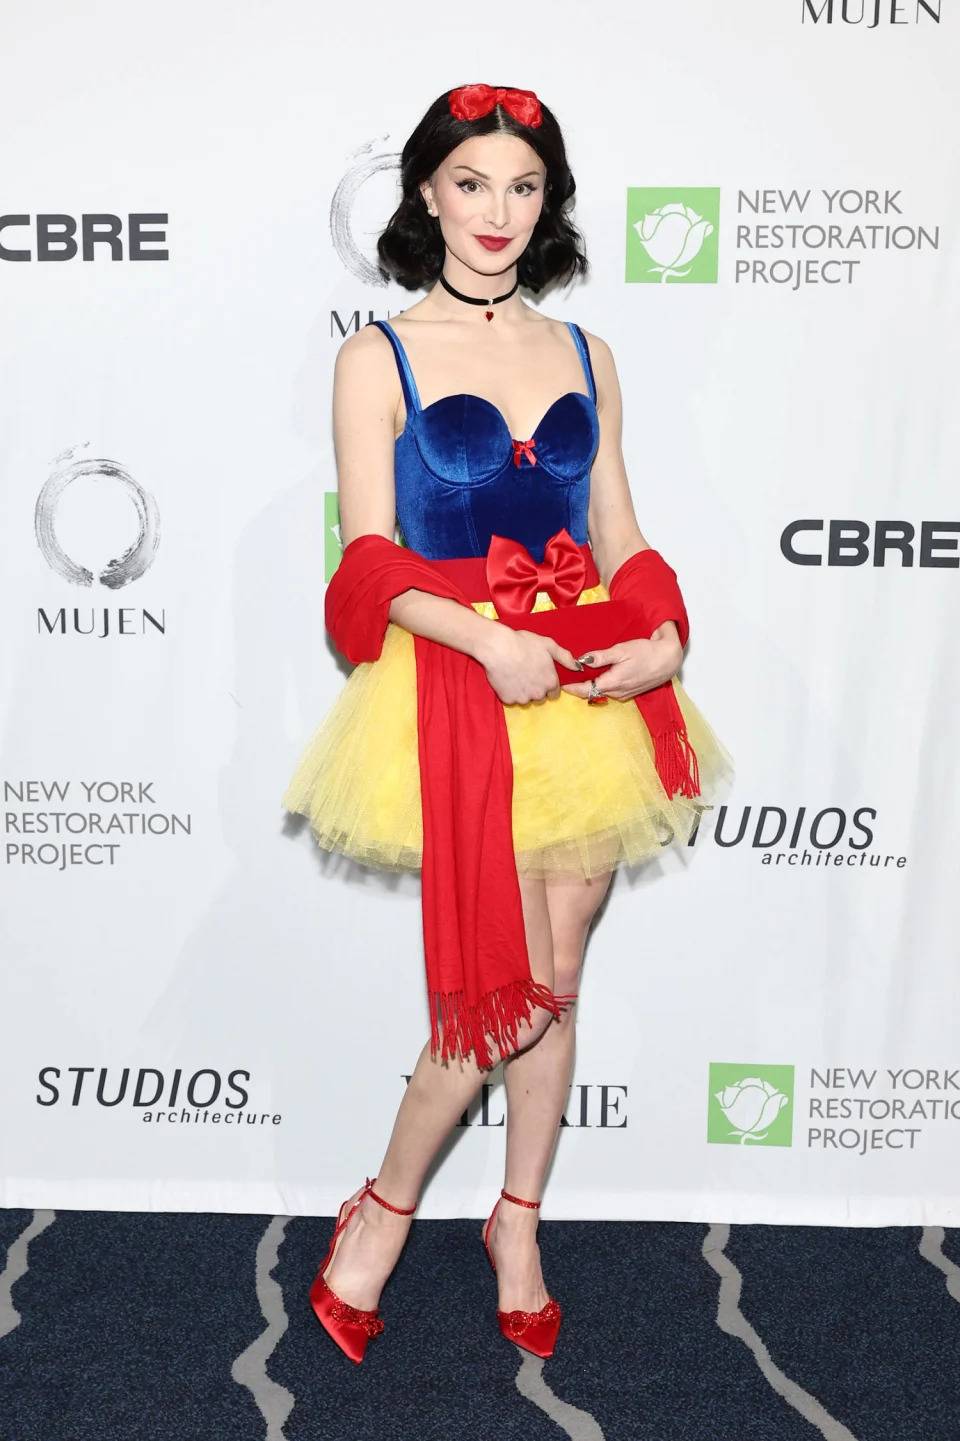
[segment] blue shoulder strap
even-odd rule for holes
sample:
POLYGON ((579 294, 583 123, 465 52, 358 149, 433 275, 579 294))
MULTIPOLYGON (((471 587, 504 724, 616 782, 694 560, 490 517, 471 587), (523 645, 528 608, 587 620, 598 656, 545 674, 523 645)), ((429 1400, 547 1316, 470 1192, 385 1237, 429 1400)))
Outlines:
POLYGON ((375 320, 371 322, 383 331, 387 336, 393 348, 400 376, 405 406, 408 412, 414 411, 418 412, 422 409, 416 384, 403 345, 391 326, 385 321, 375 320))
POLYGON ((592 365, 586 340, 581 329, 575 322, 567 321, 567 323, 578 349, 588 385, 591 400, 596 404, 597 392, 592 365))

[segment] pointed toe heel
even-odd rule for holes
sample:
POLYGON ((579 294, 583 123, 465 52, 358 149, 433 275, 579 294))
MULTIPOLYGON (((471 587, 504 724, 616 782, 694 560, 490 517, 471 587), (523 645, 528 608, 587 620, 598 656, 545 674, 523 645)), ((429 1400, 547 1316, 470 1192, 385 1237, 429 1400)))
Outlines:
POLYGON ((560 1327, 562 1316, 561 1307, 551 1298, 538 1313, 515 1311, 507 1313, 498 1310, 498 1321, 501 1333, 508 1340, 537 1356, 546 1359, 553 1355, 560 1327))
MULTIPOLYGON (((551 1357, 554 1351, 562 1318, 561 1306, 551 1297, 539 1312, 528 1312, 517 1310, 506 1312, 498 1308, 497 1315, 500 1332, 508 1340, 537 1356, 545 1359, 551 1357)), ((482 1233, 483 1242, 492 1267, 496 1273, 496 1264, 489 1245, 488 1236, 501 1199, 531 1209, 539 1209, 541 1203, 522 1200, 502 1190, 482 1233)))
POLYGON ((327 1286, 322 1274, 318 1274, 311 1288, 309 1299, 314 1312, 321 1324, 337 1345, 351 1361, 358 1364, 362 1361, 369 1339, 382 1333, 384 1326, 377 1310, 365 1311, 355 1308, 344 1302, 327 1286))
POLYGON ((311 1306, 320 1324, 342 1352, 356 1364, 362 1362, 368 1341, 383 1332, 384 1326, 377 1308, 367 1311, 352 1306, 340 1298, 327 1284, 325 1275, 333 1259, 341 1237, 349 1221, 367 1193, 384 1208, 399 1215, 412 1215, 417 1208, 404 1209, 395 1207, 381 1198, 373 1189, 374 1182, 368 1178, 359 1198, 344 1216, 343 1211, 347 1203, 341 1206, 326 1257, 310 1289, 309 1298, 311 1306))

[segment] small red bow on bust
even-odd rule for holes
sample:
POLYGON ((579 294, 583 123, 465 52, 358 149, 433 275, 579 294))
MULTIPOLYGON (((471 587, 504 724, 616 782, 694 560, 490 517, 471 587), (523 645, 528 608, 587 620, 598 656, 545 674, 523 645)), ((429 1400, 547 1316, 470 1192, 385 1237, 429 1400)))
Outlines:
POLYGON ((535 438, 531 437, 529 440, 523 441, 514 439, 512 442, 513 448, 513 457, 515 466, 519 467, 521 463, 521 455, 525 454, 530 464, 533 465, 537 464, 533 449, 536 443, 535 438))
POLYGON ((486 573, 491 597, 499 616, 509 613, 523 615, 532 611, 539 591, 545 591, 557 607, 574 605, 583 589, 587 571, 586 563, 581 549, 564 528, 546 542, 543 563, 537 563, 522 544, 498 535, 491 536, 486 562, 486 573))
POLYGON ((456 119, 467 121, 475 120, 489 114, 498 103, 519 123, 533 127, 539 126, 542 121, 542 114, 539 100, 533 91, 501 87, 494 87, 484 84, 473 84, 460 87, 450 92, 448 97, 450 111, 456 119))

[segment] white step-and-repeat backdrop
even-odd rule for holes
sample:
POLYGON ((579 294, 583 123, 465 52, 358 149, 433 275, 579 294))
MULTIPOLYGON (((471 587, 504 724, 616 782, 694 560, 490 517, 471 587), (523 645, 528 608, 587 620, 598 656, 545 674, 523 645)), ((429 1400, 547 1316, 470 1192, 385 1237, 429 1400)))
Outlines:
MULTIPOLYGON (((421 2, 402 25, 382 0, 355 14, 297 1, 169 6, 157 17, 113 0, 90 13, 59 1, 8 29, 1 62, 5 123, 0 140, 0 396, 3 858, 0 1203, 27 1206, 328 1213, 376 1167, 427 1025, 417 882, 336 863, 279 806, 293 764, 346 674, 323 632, 324 585, 338 554, 329 402, 334 358, 344 335, 411 302, 408 292, 379 283, 372 244, 395 201, 397 151, 436 92, 475 79, 535 89, 556 112, 567 136, 592 276, 544 305, 610 342, 625 391, 625 453, 641 528, 679 571, 694 627, 684 682, 737 760, 735 787, 686 848, 615 882, 585 963, 576 1072, 548 1190, 551 1216, 772 1222, 960 1224, 960 988, 957 963, 960 260, 956 11, 948 4, 780 0, 611 5, 593 21, 571 0, 517 0, 506 45, 483 13, 421 2), (364 1024, 374 994, 381 1029, 364 1024)), ((505 1102, 496 1081, 462 1120, 424 1194, 422 1215, 485 1214, 501 1180, 505 1102)))

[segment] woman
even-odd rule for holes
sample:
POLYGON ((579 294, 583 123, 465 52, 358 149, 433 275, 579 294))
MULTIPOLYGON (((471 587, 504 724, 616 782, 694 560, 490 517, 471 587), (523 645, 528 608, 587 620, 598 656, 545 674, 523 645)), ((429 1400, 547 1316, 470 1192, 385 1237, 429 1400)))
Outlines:
POLYGON ((722 749, 674 678, 681 663, 687 623, 675 577, 637 528, 621 451, 621 402, 614 361, 603 340, 531 309, 518 293, 586 273, 582 242, 567 213, 575 191, 556 119, 532 92, 471 84, 443 94, 431 106, 402 150, 402 199, 379 242, 380 263, 404 285, 430 291, 393 322, 375 322, 342 344, 336 364, 333 404, 343 559, 327 593, 327 622, 335 641, 357 667, 298 763, 282 804, 309 817, 318 841, 372 866, 422 871, 425 949, 432 1030, 405 1092, 378 1175, 345 1202, 310 1299, 324 1328, 354 1362, 380 1329, 379 1294, 400 1254, 426 1171, 443 1140, 495 1065, 503 1059, 507 1106, 505 1185, 482 1234, 498 1284, 498 1319, 503 1335, 541 1356, 552 1355, 561 1313, 543 1281, 536 1235, 540 1196, 570 1084, 574 1054, 574 1004, 587 931, 619 862, 635 863, 688 836, 702 808, 701 787, 726 764, 722 749))

